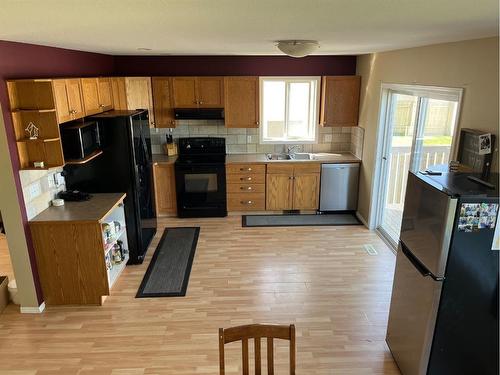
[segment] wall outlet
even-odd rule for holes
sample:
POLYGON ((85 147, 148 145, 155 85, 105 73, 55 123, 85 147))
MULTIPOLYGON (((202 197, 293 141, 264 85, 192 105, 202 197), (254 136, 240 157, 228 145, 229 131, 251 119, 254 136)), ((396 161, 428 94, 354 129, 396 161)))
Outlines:
POLYGON ((60 185, 65 184, 65 182, 64 178, 60 172, 58 172, 53 175, 53 180, 55 187, 59 187, 60 185))
POLYGON ((332 142, 332 134, 326 134, 324 137, 324 141, 327 142, 332 142))
POLYGON ((29 194, 30 200, 32 200, 41 195, 41 185, 39 181, 36 182, 30 185, 29 190, 29 194))

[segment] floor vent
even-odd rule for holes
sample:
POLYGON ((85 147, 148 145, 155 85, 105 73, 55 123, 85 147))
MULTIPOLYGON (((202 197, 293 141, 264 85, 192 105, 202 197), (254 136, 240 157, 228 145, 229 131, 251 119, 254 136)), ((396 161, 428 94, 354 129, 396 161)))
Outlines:
POLYGON ((365 251, 370 255, 378 255, 378 253, 376 249, 375 249, 373 245, 369 244, 365 244, 364 247, 365 251))

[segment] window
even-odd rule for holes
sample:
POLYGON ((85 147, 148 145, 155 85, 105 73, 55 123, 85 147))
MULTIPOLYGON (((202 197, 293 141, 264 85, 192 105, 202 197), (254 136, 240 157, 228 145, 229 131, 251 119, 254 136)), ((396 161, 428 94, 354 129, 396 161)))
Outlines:
POLYGON ((320 77, 260 77, 261 116, 261 143, 315 143, 317 139, 318 109, 319 103, 320 77))

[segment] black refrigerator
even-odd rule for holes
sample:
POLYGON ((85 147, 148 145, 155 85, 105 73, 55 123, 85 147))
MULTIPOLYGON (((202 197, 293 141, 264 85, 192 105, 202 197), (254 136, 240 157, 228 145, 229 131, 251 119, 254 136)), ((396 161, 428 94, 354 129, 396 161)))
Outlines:
POLYGON ((133 111, 110 111, 91 117, 98 122, 101 144, 102 154, 94 159, 84 164, 76 165, 68 165, 64 167, 67 190, 78 190, 91 193, 125 192, 126 196, 124 201, 126 225, 130 256, 128 264, 138 264, 142 263, 148 247, 156 232, 157 225, 154 198, 151 143, 148 114, 147 110, 137 110, 133 111))
POLYGON ((395 270, 386 341, 403 375, 470 375, 474 374, 497 375, 499 370, 499 330, 498 309, 499 256, 495 239, 499 203, 498 174, 491 174, 489 187, 473 179, 481 176, 462 173, 443 173, 437 176, 410 172, 404 206, 402 226, 395 270))

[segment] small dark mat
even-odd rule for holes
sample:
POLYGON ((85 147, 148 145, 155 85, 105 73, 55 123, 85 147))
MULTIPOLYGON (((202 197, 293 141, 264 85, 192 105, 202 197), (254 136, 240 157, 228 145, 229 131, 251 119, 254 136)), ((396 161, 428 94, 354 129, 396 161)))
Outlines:
POLYGON ((273 215, 242 215, 242 227, 270 227, 293 226, 325 226, 348 225, 363 225, 353 213, 340 213, 336 214, 323 214, 317 215, 313 214, 273 215))
POLYGON ((137 293, 136 298, 155 297, 164 297, 185 296, 198 239, 200 227, 179 227, 177 228, 166 228, 158 245, 137 293))

